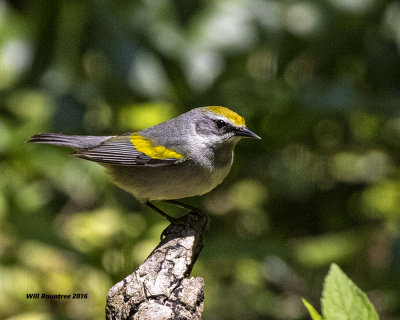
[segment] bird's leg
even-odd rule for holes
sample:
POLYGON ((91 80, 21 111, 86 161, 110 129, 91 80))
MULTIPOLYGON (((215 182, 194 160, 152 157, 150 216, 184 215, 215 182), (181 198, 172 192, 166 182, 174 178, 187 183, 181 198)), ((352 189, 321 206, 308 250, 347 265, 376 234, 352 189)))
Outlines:
POLYGON ((189 210, 191 212, 201 216, 205 216, 204 215, 198 208, 181 202, 174 200, 162 200, 165 202, 179 207, 185 209, 189 210))
POLYGON ((170 222, 173 223, 177 222, 178 219, 175 218, 170 216, 160 209, 153 204, 149 201, 145 202, 145 203, 148 207, 152 209, 165 218, 170 222))

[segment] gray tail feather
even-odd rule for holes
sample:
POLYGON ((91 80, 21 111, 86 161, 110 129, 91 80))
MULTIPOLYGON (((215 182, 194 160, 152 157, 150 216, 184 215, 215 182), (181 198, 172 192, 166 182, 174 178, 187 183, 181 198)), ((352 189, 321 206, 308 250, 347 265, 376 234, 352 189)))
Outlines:
POLYGON ((52 133, 40 133, 42 134, 37 134, 31 137, 27 142, 38 143, 49 144, 61 146, 65 146, 80 150, 83 149, 89 149, 99 145, 104 141, 112 137, 113 136, 90 136, 68 135, 52 133))

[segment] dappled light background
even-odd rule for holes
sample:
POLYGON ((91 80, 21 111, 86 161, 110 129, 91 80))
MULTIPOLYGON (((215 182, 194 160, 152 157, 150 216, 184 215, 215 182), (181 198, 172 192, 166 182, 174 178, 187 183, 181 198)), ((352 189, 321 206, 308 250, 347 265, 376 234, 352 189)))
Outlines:
MULTIPOLYGON (((0 2, 0 318, 45 320, 54 319, 103 319, 107 290, 115 283, 133 271, 151 252, 168 223, 112 184, 101 166, 68 156, 70 150, 53 146, 25 144, 30 135, 41 132, 100 135, 115 134, 148 127, 196 107, 206 105, 225 105, 245 116, 249 128, 261 136, 262 141, 244 140, 237 146, 233 170, 223 184, 205 196, 186 200, 202 208, 213 220, 207 241, 192 274, 206 278, 204 319, 308 319, 301 297, 318 306, 324 277, 330 263, 335 262, 367 293, 384 320, 400 319, 400 6, 396 1, 358 0, 289 1, 259 0, 131 1, 25 0, 0 2), (25 294, 37 292, 51 294, 88 293, 88 299, 66 301, 28 300, 25 294)), ((183 211, 160 204, 167 211, 179 216, 183 211)))

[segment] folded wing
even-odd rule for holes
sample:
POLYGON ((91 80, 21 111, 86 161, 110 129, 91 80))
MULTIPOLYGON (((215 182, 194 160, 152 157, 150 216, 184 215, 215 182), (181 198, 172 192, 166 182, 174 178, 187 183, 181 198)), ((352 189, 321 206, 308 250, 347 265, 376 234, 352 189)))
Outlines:
POLYGON ((165 166, 177 163, 178 162, 183 161, 183 156, 162 146, 155 146, 148 140, 135 133, 120 136, 116 136, 104 141, 99 145, 89 149, 82 149, 73 155, 77 157, 97 162, 125 166, 138 166, 142 165, 147 166, 165 166), (145 141, 146 143, 144 148, 142 144, 137 143, 139 137, 141 142, 145 141), (166 150, 170 152, 159 152, 156 150, 166 150))

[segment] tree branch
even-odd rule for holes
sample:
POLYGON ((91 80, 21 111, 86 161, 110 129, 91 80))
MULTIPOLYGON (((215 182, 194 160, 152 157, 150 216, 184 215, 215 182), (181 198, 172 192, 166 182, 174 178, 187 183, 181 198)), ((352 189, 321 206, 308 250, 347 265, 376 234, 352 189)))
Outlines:
POLYGON ((134 272, 113 286, 108 293, 106 308, 106 320, 119 320, 126 319, 139 320, 196 319, 200 320, 203 309, 204 292, 203 292, 204 282, 202 278, 188 278, 195 262, 203 246, 210 219, 195 212, 191 212, 170 225, 163 231, 160 242, 143 264, 138 267, 134 272))

